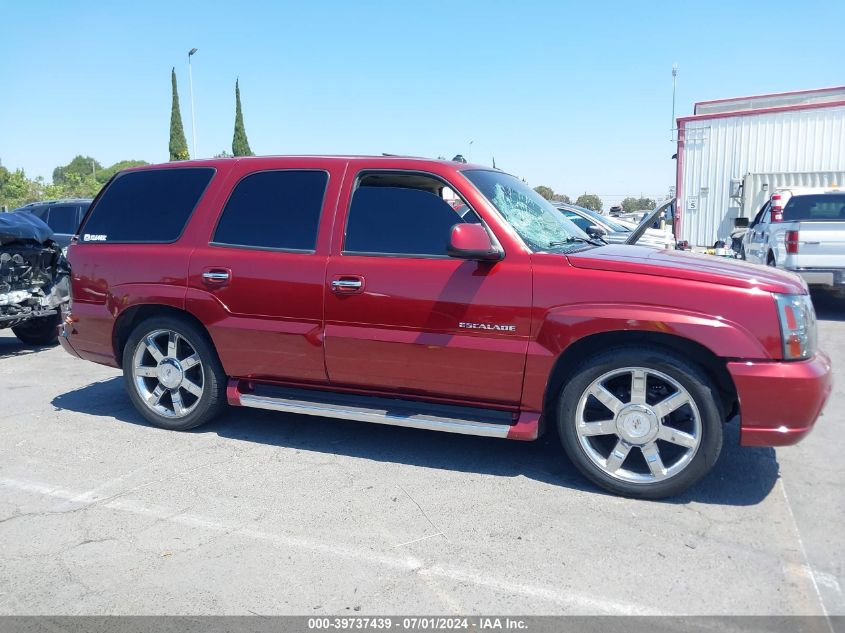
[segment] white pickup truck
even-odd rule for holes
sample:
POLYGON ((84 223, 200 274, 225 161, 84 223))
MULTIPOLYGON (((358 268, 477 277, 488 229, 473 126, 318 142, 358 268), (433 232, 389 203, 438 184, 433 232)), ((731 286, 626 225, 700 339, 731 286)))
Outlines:
POLYGON ((832 286, 845 290, 845 190, 826 188, 793 188, 778 189, 756 215, 743 239, 740 256, 748 261, 786 269, 801 275, 809 285, 832 286))

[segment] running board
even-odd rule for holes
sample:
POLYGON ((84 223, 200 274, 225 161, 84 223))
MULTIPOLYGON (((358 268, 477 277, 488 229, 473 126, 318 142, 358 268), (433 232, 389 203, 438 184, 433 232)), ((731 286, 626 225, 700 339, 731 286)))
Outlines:
POLYGON ((296 414, 317 416, 470 435, 525 440, 537 439, 539 428, 539 413, 521 413, 515 421, 515 414, 506 411, 429 403, 417 401, 270 386, 230 378, 227 388, 227 399, 230 405, 270 410, 296 414))

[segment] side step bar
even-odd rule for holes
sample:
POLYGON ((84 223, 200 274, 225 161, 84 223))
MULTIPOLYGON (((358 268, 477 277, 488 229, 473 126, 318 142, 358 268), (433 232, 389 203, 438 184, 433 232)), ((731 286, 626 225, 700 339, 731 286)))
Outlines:
POLYGON ((480 436, 525 440, 536 440, 539 430, 539 413, 521 413, 516 421, 512 413, 497 410, 435 404, 417 401, 336 393, 302 389, 286 388, 258 384, 230 378, 227 388, 227 398, 230 405, 271 410, 303 415, 309 415, 480 436))

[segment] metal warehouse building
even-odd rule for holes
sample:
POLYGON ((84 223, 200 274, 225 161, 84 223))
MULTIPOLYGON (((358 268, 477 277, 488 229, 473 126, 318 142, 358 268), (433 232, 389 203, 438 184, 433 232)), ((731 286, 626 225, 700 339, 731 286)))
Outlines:
POLYGON ((756 210, 747 201, 760 199, 761 192, 743 191, 743 186, 769 190, 769 183, 826 185, 845 169, 845 86, 814 90, 699 102, 695 104, 694 116, 678 118, 676 193, 678 200, 675 229, 678 239, 687 240, 694 246, 708 246, 728 237, 734 225, 734 218, 752 216, 756 210))

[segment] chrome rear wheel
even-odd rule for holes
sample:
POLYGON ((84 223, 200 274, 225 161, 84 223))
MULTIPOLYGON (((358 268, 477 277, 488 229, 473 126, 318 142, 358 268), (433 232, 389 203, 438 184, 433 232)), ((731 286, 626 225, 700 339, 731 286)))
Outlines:
POLYGON ((202 397, 206 382, 204 368, 195 345, 184 336, 174 330, 166 329, 157 329, 150 332, 138 341, 132 357, 132 382, 141 400, 151 411, 160 416, 174 420, 186 417, 196 409, 202 397))

